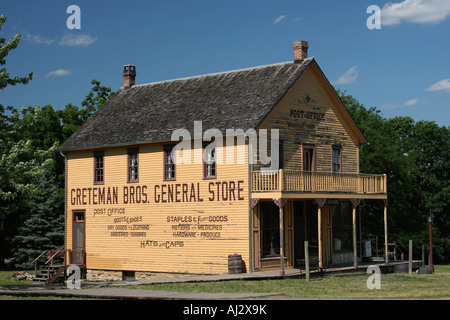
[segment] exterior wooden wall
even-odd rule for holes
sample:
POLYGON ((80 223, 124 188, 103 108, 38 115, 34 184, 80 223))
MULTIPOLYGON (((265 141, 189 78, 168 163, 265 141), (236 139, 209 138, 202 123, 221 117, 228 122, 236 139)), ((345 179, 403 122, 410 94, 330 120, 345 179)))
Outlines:
MULTIPOLYGON (((245 147, 245 164, 217 164, 217 179, 203 179, 203 164, 177 164, 175 181, 163 181, 163 142, 132 146, 139 147, 139 182, 127 183, 127 147, 112 147, 104 149, 105 185, 93 185, 93 150, 67 152, 67 200, 66 247, 72 249, 72 210, 85 210, 87 268, 103 270, 144 271, 188 273, 223 273, 228 271, 228 255, 237 253, 242 256, 248 271, 251 253, 256 270, 264 267, 259 259, 260 231, 258 205, 253 209, 252 229, 249 225, 249 166, 247 160, 247 147, 245 147), (182 192, 185 185, 188 189, 189 202, 179 193, 178 201, 168 201, 169 186, 182 192), (111 201, 106 200, 108 191, 118 193, 111 201), (105 192, 105 201, 99 203, 99 189, 105 192), (228 188, 227 196, 221 193, 228 188), (135 195, 131 199, 131 189, 135 195), (250 240, 253 249, 250 253, 250 240)), ((359 147, 358 140, 349 128, 347 121, 337 106, 337 101, 324 81, 317 67, 312 65, 293 86, 257 129, 280 129, 280 138, 284 143, 284 169, 289 170, 302 170, 302 145, 315 145, 315 170, 332 172, 332 148, 336 145, 342 148, 342 172, 359 173, 359 147), (310 97, 310 101, 306 102, 306 96, 310 97)), ((292 207, 290 202, 285 211, 285 234, 287 265, 293 265, 293 242, 292 207)), ((218 154, 227 152, 218 147, 218 154)))
POLYGON ((342 172, 353 173, 359 173, 359 146, 356 138, 345 124, 344 118, 336 106, 337 102, 331 95, 316 66, 311 65, 281 100, 280 102, 261 124, 260 129, 268 129, 276 128, 280 129, 280 140, 284 140, 284 169, 291 170, 302 170, 302 144, 314 145, 316 154, 315 161, 316 171, 332 172, 332 149, 334 144, 342 147, 342 172), (310 102, 306 102, 306 96, 310 97, 310 102))
MULTIPOLYGON (((87 269, 134 271, 174 272, 181 273, 223 273, 228 271, 228 254, 241 254, 248 271, 249 265, 249 202, 248 161, 243 164, 217 164, 217 179, 203 179, 203 164, 179 164, 176 168, 176 181, 163 181, 163 143, 139 145, 139 182, 127 183, 127 147, 106 148, 104 157, 105 179, 104 185, 93 185, 93 150, 67 152, 67 202, 66 245, 69 250, 72 246, 72 210, 86 210, 85 226, 87 269), (176 197, 179 201, 169 202, 167 193, 163 196, 162 191, 168 192, 168 188, 162 185, 178 186, 180 194, 176 197), (117 198, 107 199, 108 190, 117 192, 117 198), (105 200, 99 201, 99 189, 105 189, 105 200), (182 195, 183 185, 187 186, 189 201, 182 195), (134 187, 134 197, 129 196, 134 187), (221 193, 228 188, 227 195, 221 193)), ((246 154, 247 147, 243 147, 246 154)))

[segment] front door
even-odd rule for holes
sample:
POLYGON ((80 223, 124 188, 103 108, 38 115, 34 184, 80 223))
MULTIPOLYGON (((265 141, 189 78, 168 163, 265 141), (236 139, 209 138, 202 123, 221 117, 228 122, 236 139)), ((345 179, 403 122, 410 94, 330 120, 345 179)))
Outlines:
POLYGON ((77 211, 73 211, 73 227, 72 260, 72 264, 84 264, 85 240, 85 210, 79 210, 77 211))

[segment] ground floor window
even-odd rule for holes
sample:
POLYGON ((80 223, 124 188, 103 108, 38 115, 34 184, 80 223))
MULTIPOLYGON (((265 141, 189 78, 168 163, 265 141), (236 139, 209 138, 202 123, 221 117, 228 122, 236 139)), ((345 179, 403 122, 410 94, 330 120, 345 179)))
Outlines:
POLYGON ((318 213, 317 206, 313 204, 313 201, 306 201, 306 222, 307 226, 306 235, 306 239, 309 243, 309 252, 311 256, 318 256, 318 213))
POLYGON ((262 241, 262 251, 261 253, 263 258, 268 257, 274 257, 280 255, 280 229, 279 210, 273 201, 260 202, 261 221, 262 241))
POLYGON ((353 241, 352 237, 353 233, 352 228, 353 228, 352 215, 352 207, 350 202, 339 202, 339 204, 333 206, 332 212, 333 228, 333 248, 335 252, 342 251, 349 251, 353 250, 353 241))

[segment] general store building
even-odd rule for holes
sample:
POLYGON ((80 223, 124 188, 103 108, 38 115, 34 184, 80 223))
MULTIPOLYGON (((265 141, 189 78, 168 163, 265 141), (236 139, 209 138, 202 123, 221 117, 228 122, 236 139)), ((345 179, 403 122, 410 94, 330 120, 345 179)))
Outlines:
POLYGON ((228 272, 228 256, 234 254, 242 255, 246 273, 279 268, 294 268, 304 256, 304 240, 310 243, 310 256, 318 258, 320 267, 337 264, 357 265, 360 261, 357 243, 358 206, 361 199, 384 200, 386 209, 379 214, 386 226, 387 204, 386 176, 359 173, 359 148, 367 142, 313 57, 308 57, 308 42, 295 41, 293 61, 226 72, 144 84, 135 84, 136 66, 126 65, 123 70, 124 85, 74 134, 60 148, 66 159, 66 248, 70 253, 72 263, 79 263, 92 272, 106 270, 132 274, 149 272, 211 274, 228 272), (260 137, 265 128, 270 135, 278 129, 279 166, 271 169, 264 165, 243 133, 252 128, 260 137), (189 144, 192 153, 183 150, 171 153, 181 139, 173 139, 173 132, 180 129, 191 134, 189 144), (193 160, 180 163, 181 158, 193 160))

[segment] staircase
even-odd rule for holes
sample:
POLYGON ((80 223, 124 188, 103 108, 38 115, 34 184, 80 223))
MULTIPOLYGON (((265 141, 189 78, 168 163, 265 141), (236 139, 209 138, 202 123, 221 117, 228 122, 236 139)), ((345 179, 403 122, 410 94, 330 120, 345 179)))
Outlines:
POLYGON ((41 282, 45 282, 47 284, 53 283, 57 281, 57 280, 61 280, 64 277, 66 269, 67 269, 68 265, 51 265, 46 269, 41 269, 41 272, 35 275, 32 280, 35 281, 41 282))
MULTIPOLYGON (((65 281, 67 276, 66 271, 71 263, 67 263, 67 261, 72 262, 74 253, 72 250, 46 250, 40 254, 37 258, 33 260, 35 267, 35 273, 33 279, 33 281, 43 282, 47 284, 54 283, 58 281, 65 281), (41 263, 46 259, 45 263, 41 263)), ((82 264, 76 263, 81 269, 85 269, 84 258, 84 251, 81 255, 83 258, 82 264)))

